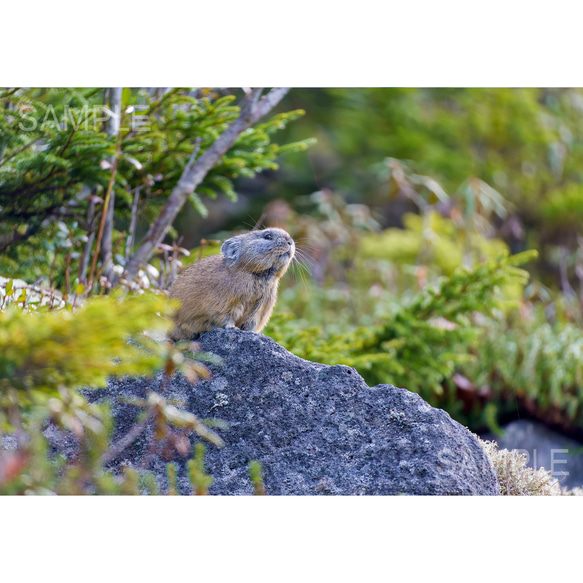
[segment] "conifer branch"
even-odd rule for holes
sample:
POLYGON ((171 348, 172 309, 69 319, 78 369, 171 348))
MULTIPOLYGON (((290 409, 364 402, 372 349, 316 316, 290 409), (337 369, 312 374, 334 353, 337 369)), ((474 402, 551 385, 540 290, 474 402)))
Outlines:
POLYGON ((43 139, 43 135, 29 142, 6 158, 0 157, 0 167, 7 163, 7 162, 43 139))
POLYGON ((152 255, 157 245, 161 242, 183 205, 212 168, 232 146, 242 133, 277 105, 289 90, 289 88, 274 88, 261 98, 262 88, 256 88, 245 98, 238 117, 199 158, 191 157, 183 171, 182 175, 159 214, 140 244, 138 248, 128 261, 126 268, 126 277, 131 278, 136 275, 141 264, 145 263, 152 255))

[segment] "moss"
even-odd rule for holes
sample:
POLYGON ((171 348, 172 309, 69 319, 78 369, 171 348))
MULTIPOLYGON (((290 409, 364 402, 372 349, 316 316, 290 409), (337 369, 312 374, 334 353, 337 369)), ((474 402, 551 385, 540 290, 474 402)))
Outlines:
POLYGON ((485 441, 478 438, 480 443, 492 461, 502 495, 511 496, 540 496, 563 495, 575 495, 574 490, 570 492, 560 487, 559 482, 552 474, 543 468, 536 470, 528 467, 526 455, 516 450, 499 449, 495 441, 485 441))

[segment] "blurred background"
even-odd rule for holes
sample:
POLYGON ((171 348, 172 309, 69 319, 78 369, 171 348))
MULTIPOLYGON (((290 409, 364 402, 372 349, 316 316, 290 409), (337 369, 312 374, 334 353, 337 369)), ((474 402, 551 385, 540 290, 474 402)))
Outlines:
MULTIPOLYGON (((179 214, 164 242, 168 249, 151 263, 162 274, 170 252, 176 268, 220 249, 218 243, 234 233, 258 227, 279 226, 289 231, 298 243, 298 262, 282 282, 278 306, 265 332, 301 358, 355 366, 369 384, 389 383, 416 391, 432 405, 444 408, 458 421, 508 447, 524 449, 531 463, 562 474, 563 485, 583 485, 583 290, 583 89, 501 88, 308 88, 292 89, 254 134, 245 135, 214 169, 179 214)), ((0 276, 47 282, 59 289, 71 285, 66 271, 81 258, 88 230, 75 211, 97 212, 110 177, 111 135, 99 138, 78 132, 73 139, 58 123, 67 107, 77 115, 84 106, 109 102, 108 89, 34 90, 4 93, 0 183, 0 276), (30 121, 33 115, 45 124, 33 148, 14 130, 14 116, 30 121), (55 195, 55 209, 74 199, 78 203, 52 219, 46 211, 55 195), (58 165, 65 170, 62 183, 42 173, 58 165), (36 213, 39 227, 25 237, 36 213)), ((144 130, 130 129, 123 136, 115 186, 115 234, 123 252, 132 217, 138 216, 133 235, 135 241, 144 235, 195 147, 211 143, 237 112, 233 109, 245 93, 240 89, 188 89, 151 88, 127 90, 124 106, 145 110, 144 130)), ((124 264, 124 252, 114 254, 119 265, 124 264)), ((157 278, 160 290, 170 281, 157 278)))

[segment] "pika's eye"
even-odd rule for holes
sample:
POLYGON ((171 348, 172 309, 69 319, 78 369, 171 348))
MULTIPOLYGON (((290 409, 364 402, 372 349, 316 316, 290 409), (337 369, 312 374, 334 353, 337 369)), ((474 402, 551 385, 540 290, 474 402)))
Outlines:
POLYGON ((273 237, 272 236, 270 233, 266 233, 263 238, 267 240, 272 240, 273 237))

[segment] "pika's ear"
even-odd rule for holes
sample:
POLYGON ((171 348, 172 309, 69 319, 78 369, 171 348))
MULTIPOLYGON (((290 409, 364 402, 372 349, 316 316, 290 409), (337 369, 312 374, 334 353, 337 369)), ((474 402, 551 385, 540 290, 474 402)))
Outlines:
POLYGON ((241 243, 239 239, 235 237, 229 239, 224 242, 221 248, 221 252, 227 260, 234 263, 238 261, 240 255, 241 247, 241 243))

